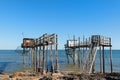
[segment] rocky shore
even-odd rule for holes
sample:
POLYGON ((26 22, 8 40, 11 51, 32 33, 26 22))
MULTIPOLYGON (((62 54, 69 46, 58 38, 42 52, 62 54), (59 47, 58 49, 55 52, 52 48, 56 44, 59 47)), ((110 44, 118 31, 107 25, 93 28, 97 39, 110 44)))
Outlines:
POLYGON ((120 73, 107 73, 103 74, 99 73, 90 74, 86 74, 74 73, 76 72, 72 73, 74 72, 69 73, 71 72, 68 73, 68 72, 61 73, 63 72, 59 73, 52 73, 50 72, 42 74, 38 73, 23 72, 16 72, 12 75, 6 74, 0 74, 0 80, 120 80, 120 73))

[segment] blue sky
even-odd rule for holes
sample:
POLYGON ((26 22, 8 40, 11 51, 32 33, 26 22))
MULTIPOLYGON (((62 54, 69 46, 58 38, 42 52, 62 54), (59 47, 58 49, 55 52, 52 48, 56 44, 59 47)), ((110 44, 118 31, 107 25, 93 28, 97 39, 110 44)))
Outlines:
POLYGON ((16 47, 21 45, 22 41, 23 38, 22 33, 24 33, 24 37, 29 37, 36 38, 40 36, 45 33, 50 33, 50 34, 54 33, 58 34, 59 40, 59 49, 64 49, 64 43, 65 45, 67 39, 72 38, 73 35, 76 35, 76 37, 85 35, 86 37, 90 36, 94 34, 98 34, 110 37, 112 38, 113 48, 114 49, 120 49, 120 23, 120 0, 0 0, 0 49, 14 49, 18 48, 16 47))

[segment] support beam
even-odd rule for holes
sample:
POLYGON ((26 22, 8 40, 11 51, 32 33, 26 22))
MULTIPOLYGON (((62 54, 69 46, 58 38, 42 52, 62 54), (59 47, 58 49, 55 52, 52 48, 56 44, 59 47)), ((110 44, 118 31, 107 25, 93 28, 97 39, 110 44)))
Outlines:
POLYGON ((104 53, 104 46, 102 46, 103 48, 102 52, 103 64, 103 73, 105 73, 105 64, 104 53))
POLYGON ((48 45, 46 48, 46 72, 48 72, 48 45))
POLYGON ((37 53, 38 55, 38 47, 36 47, 36 68, 36 72, 38 72, 38 58, 37 57, 38 57, 37 53))
POLYGON ((52 49, 52 45, 50 45, 50 53, 51 65, 51 72, 54 72, 54 67, 53 60, 52 49))
MULTIPOLYGON (((73 64, 75 65, 76 64, 75 59, 75 48, 73 48, 73 64)), ((75 34, 73 37, 74 43, 74 47, 75 45, 75 34)))
POLYGON ((100 56, 100 73, 102 73, 102 54, 101 45, 100 48, 99 52, 100 56))
POLYGON ((112 61, 112 50, 110 46, 110 62, 111 70, 111 74, 113 72, 112 61))
POLYGON ((39 69, 40 67, 40 58, 41 46, 39 46, 39 69))
POLYGON ((66 52, 67 57, 67 61, 69 65, 69 54, 68 56, 69 52, 68 48, 66 52))
MULTIPOLYGON (((80 68, 80 47, 78 50, 78 64, 80 68)), ((78 38, 79 44, 80 46, 80 37, 78 38)))
POLYGON ((56 47, 55 45, 56 49, 55 51, 56 57, 56 72, 59 72, 59 68, 58 59, 58 36, 56 34, 56 47))
POLYGON ((25 65, 25 48, 23 48, 23 65, 25 65))
POLYGON ((44 56, 45 52, 45 46, 43 46, 43 58, 42 67, 44 71, 44 67, 45 63, 44 65, 45 61, 45 54, 44 56))

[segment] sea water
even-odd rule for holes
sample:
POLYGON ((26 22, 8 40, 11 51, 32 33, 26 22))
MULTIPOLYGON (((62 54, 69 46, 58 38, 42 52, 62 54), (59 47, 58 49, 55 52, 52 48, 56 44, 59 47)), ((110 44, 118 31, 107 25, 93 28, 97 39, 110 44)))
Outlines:
MULTIPOLYGON (((0 73, 12 73, 16 71, 19 71, 23 70, 23 62, 22 51, 17 52, 14 50, 0 50, 0 73)), ((70 64, 67 63, 67 59, 66 55, 65 50, 58 50, 58 54, 60 69, 62 71, 79 71, 77 70, 79 67, 73 65, 72 59, 70 59, 70 64)), ((112 50, 112 58, 113 68, 113 72, 120 72, 120 50, 112 50)), ((105 50, 105 68, 106 72, 110 72, 110 57, 109 59, 110 54, 109 50, 105 50)), ((97 51, 97 54, 95 60, 95 71, 98 72, 100 71, 100 64, 99 66, 100 62, 100 58, 99 51, 97 51)), ((76 61, 77 59, 77 54, 76 56, 76 61)), ((50 62, 49 60, 48 64, 50 64, 50 62)), ((50 58, 48 59, 50 60, 50 58)))

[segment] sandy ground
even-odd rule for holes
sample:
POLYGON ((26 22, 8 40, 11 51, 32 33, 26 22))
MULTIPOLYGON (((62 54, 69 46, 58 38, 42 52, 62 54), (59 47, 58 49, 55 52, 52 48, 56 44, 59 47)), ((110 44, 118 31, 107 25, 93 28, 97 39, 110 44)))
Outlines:
POLYGON ((0 74, 0 80, 120 80, 120 73, 107 73, 103 74, 99 73, 91 74, 86 74, 72 73, 66 73, 68 72, 60 73, 50 73, 50 72, 42 74, 38 73, 34 74, 36 73, 24 72, 16 72, 12 75, 6 74, 0 74))

